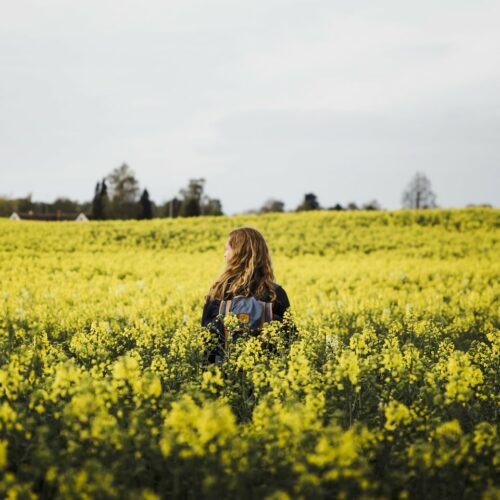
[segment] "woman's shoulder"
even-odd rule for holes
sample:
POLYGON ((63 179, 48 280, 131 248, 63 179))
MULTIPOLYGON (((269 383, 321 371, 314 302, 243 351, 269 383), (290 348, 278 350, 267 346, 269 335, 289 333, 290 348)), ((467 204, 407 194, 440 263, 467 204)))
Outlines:
MULTIPOLYGON (((284 289, 279 283, 273 282, 272 285, 275 292, 278 300, 287 295, 284 289)), ((216 298, 211 298, 207 295, 205 298, 206 303, 212 305, 216 304, 219 305, 222 299, 216 298)), ((228 300, 234 298, 234 294, 228 291, 224 295, 224 300, 228 300)), ((266 291, 265 296, 268 295, 266 291)))
POLYGON ((290 306, 289 305, 289 299, 287 294, 284 288, 280 285, 276 283, 273 283, 274 290, 276 295, 276 302, 278 302, 282 304, 286 307, 290 306))
POLYGON ((213 298, 209 296, 211 295, 206 295, 205 298, 205 304, 213 304, 220 303, 221 300, 218 298, 213 298))
POLYGON ((273 282, 273 288, 276 295, 276 300, 281 302, 286 301, 287 301, 287 295, 283 287, 279 284, 275 282, 273 282))
POLYGON ((280 293, 284 293, 285 291, 283 287, 279 284, 275 282, 273 282, 273 287, 275 291, 275 292, 280 293))

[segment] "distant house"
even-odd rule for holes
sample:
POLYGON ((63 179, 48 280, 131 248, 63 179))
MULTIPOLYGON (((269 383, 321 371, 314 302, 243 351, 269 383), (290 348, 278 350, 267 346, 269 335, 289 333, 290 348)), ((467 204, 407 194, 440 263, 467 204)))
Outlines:
POLYGON ((11 214, 10 219, 17 220, 30 220, 53 221, 64 221, 87 222, 88 219, 83 212, 78 213, 76 212, 63 212, 59 210, 55 213, 46 213, 42 214, 31 211, 27 212, 19 212, 21 213, 14 212, 11 214))
POLYGON ((89 220, 86 216, 86 215, 81 212, 80 212, 78 216, 76 217, 75 221, 78 222, 87 222, 89 220))

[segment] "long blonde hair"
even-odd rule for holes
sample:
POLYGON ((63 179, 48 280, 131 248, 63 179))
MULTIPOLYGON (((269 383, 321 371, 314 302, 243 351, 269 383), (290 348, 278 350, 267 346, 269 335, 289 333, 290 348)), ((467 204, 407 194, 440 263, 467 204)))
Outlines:
POLYGON ((232 255, 228 260, 225 269, 210 289, 207 298, 223 300, 226 293, 248 296, 254 294, 261 298, 267 290, 271 301, 275 300, 276 296, 273 286, 274 275, 268 247, 264 238, 258 230, 250 227, 240 227, 231 231, 228 236, 228 243, 232 250, 232 255))

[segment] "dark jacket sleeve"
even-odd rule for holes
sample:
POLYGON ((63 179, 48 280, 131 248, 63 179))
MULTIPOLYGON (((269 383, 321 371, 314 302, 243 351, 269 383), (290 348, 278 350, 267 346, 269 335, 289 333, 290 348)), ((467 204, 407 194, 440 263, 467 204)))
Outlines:
POLYGON ((216 319, 218 313, 218 309, 221 301, 215 300, 211 300, 207 299, 204 304, 202 316, 201 321, 202 326, 208 327, 210 323, 216 319))
POLYGON ((285 312, 290 306, 290 303, 287 295, 285 291, 282 287, 278 285, 275 290, 276 298, 273 304, 273 316, 277 315, 280 317, 275 319, 282 320, 285 312))
MULTIPOLYGON (((276 295, 276 299, 273 303, 273 318, 279 321, 283 321, 285 312, 290 308, 290 304, 289 299, 285 290, 281 286, 277 285, 275 288, 276 295)), ((297 331, 294 322, 287 322, 282 331, 285 335, 285 339, 288 345, 292 340, 295 336, 297 331)), ((273 346, 268 346, 272 352, 274 350, 273 346)))
POLYGON ((201 325, 209 329, 213 336, 212 340, 213 340, 211 347, 206 353, 208 356, 208 362, 215 362, 215 355, 222 355, 223 337, 223 326, 220 320, 217 318, 220 304, 220 300, 215 299, 213 300, 206 299, 204 306, 201 321, 201 325))

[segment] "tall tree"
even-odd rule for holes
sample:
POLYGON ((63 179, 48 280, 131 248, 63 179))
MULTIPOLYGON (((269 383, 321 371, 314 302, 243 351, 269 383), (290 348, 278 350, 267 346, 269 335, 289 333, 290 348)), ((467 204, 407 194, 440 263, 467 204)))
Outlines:
POLYGON ((94 195, 92 202, 91 218, 95 220, 99 220, 102 219, 102 214, 100 196, 100 184, 99 180, 96 184, 95 188, 94 195))
POLYGON ((104 177, 101 183, 97 182, 95 189, 94 197, 92 203, 91 218, 97 220, 103 220, 107 218, 107 214, 109 202, 107 192, 107 187, 106 182, 104 177))
POLYGON ((402 200, 403 208, 415 209, 426 208, 432 208, 436 207, 436 195, 432 190, 430 181, 422 172, 417 172, 412 179, 403 193, 402 200))
POLYGON ((113 218, 123 219, 134 218, 138 216, 138 209, 137 204, 140 190, 138 181, 133 170, 124 162, 121 166, 117 167, 106 177, 109 182, 109 186, 111 205, 111 214, 113 218))
POLYGON ((297 207, 297 211, 317 210, 321 208, 318 200, 316 195, 312 193, 309 193, 305 194, 303 202, 297 207))
POLYGON ((204 200, 202 207, 202 214, 204 215, 219 216, 223 215, 222 204, 219 199, 212 199, 207 196, 204 200))
POLYGON ((144 189, 141 196, 139 201, 140 205, 140 210, 139 219, 152 219, 153 215, 153 210, 151 201, 147 189, 144 189))
POLYGON ((139 183, 135 176, 135 172, 125 163, 123 164, 113 170, 107 177, 109 184, 109 195, 112 200, 126 203, 129 202, 137 202, 139 190, 139 183))
POLYGON ((198 179, 190 179, 187 188, 179 191, 182 197, 180 211, 180 215, 185 217, 194 216, 198 216, 202 214, 202 201, 204 189, 205 179, 202 178, 198 179))
POLYGON ((161 209, 162 215, 166 217, 173 218, 178 217, 180 213, 180 210, 182 203, 178 198, 174 197, 174 198, 164 203, 163 207, 161 209))

